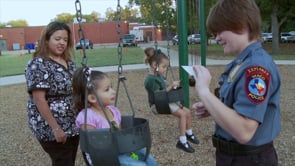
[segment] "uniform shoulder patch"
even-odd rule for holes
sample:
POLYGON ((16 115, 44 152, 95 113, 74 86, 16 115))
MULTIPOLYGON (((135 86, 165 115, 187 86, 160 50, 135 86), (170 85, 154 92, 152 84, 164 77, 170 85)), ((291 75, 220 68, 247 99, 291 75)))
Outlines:
POLYGON ((261 66, 251 66, 245 69, 245 71, 246 80, 245 81, 245 88, 246 94, 248 98, 251 102, 255 104, 259 104, 262 103, 267 95, 269 86, 270 79, 270 73, 268 70, 261 66))

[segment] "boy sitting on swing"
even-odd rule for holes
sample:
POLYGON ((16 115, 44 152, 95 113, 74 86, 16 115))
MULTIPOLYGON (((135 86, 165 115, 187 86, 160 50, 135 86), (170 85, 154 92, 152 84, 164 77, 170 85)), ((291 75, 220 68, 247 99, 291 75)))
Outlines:
MULTIPOLYGON (((118 130, 121 128, 121 114, 118 108, 114 106, 116 93, 112 87, 111 81, 107 74, 99 71, 91 71, 90 68, 80 68, 75 71, 73 78, 73 96, 75 108, 78 111, 78 115, 76 121, 76 125, 80 128, 95 129, 104 128, 108 128, 112 127, 113 129, 118 130), (85 97, 87 97, 88 104, 87 113, 87 124, 85 124, 85 97), (111 122, 111 127, 105 116, 103 110, 105 110, 106 114, 111 122), (96 90, 96 92, 94 92, 87 85, 94 86, 96 90), (86 88, 90 89, 88 96, 85 96, 86 88), (98 101, 95 95, 95 93, 98 95, 101 101, 102 105, 98 101), (88 85, 85 75, 91 80, 88 85)), ((157 163, 153 156, 149 154, 147 159, 145 162, 144 159, 146 152, 143 148, 135 152, 122 154, 121 153, 118 157, 121 166, 157 166, 157 163)), ((88 166, 93 166, 92 161, 88 153, 83 152, 83 156, 88 166)))
MULTIPOLYGON (((178 88, 180 81, 175 81, 169 86, 166 81, 164 76, 169 66, 169 58, 163 53, 159 50, 155 50, 154 48, 150 47, 144 50, 146 56, 145 63, 150 65, 148 76, 147 74, 144 84, 146 90, 147 90, 149 98, 149 102, 152 112, 158 113, 156 106, 153 100, 154 92, 158 90, 164 90, 164 89, 168 92, 178 88)), ((177 117, 179 121, 179 140, 176 145, 176 147, 185 151, 186 152, 191 153, 195 152, 195 148, 191 147, 187 140, 195 144, 199 144, 199 140, 197 138, 193 133, 191 127, 191 111, 187 108, 183 106, 180 101, 174 102, 169 103, 169 106, 171 114, 177 117)))

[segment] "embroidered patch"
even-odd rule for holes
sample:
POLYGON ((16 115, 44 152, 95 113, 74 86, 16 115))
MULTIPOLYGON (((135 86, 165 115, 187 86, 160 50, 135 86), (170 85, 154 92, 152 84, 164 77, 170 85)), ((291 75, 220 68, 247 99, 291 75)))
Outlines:
POLYGON ((246 94, 249 100, 250 100, 255 104, 259 104, 263 102, 264 101, 267 94, 270 80, 270 75, 269 71, 264 68, 260 66, 252 66, 245 69, 246 74, 245 72, 246 79, 245 84, 245 88, 246 94))

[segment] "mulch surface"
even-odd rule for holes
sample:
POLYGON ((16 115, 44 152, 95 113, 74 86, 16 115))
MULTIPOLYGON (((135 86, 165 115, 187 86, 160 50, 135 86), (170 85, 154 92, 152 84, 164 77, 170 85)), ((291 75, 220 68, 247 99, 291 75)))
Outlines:
MULTIPOLYGON (((175 147, 178 137, 177 119, 170 115, 155 115, 150 112, 147 100, 147 95, 143 85, 143 81, 147 72, 146 70, 137 70, 135 71, 124 71, 123 75, 127 78, 126 83, 131 100, 135 110, 136 117, 143 117, 149 120, 152 139, 152 153, 157 160, 160 166, 195 166, 199 165, 206 166, 210 166, 215 165, 214 150, 210 139, 214 129, 214 121, 210 118, 199 120, 193 116, 192 120, 193 129, 200 141, 200 145, 191 145, 196 149, 196 153, 190 154, 179 150, 175 147)), ((0 123, 0 165, 10 166, 23 165, 21 166, 44 165, 51 165, 48 155, 43 150, 32 134, 27 124, 26 102, 27 98, 26 87, 25 83, 14 85, 4 86, 0 87, 0 112, 1 116, 0 123)), ((295 105, 295 88, 294 84, 295 80, 295 66, 279 66, 281 72, 282 82, 281 107, 281 115, 282 131, 280 135, 274 142, 276 148, 278 153, 279 161, 279 165, 284 166, 290 166, 295 165, 295 136, 294 123, 295 113, 294 109, 295 105)), ((118 105, 123 114, 131 114, 131 110, 123 86, 120 85, 118 105)), ((212 85, 212 90, 215 88, 218 76, 223 71, 224 66, 208 66, 213 76, 212 85)), ((199 100, 195 95, 194 88, 190 87, 190 104, 199 100)), ((85 165, 79 149, 77 156, 76 165, 85 165)), ((115 88, 117 81, 117 73, 112 72, 108 75, 112 78, 115 88)), ((174 73, 178 73, 176 70, 174 73)))

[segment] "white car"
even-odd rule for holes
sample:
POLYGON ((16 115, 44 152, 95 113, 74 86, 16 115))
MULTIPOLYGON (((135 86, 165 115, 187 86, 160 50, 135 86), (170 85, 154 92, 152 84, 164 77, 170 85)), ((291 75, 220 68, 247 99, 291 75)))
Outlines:
POLYGON ((272 40, 272 33, 262 33, 261 39, 262 37, 262 42, 271 42, 272 40))
POLYGON ((85 45, 86 50, 87 49, 90 49, 88 48, 93 49, 93 42, 91 40, 87 39, 85 39, 85 43, 84 42, 84 40, 82 40, 76 43, 75 49, 76 47, 77 51, 78 49, 82 49, 83 47, 82 46, 84 43, 85 45), (82 45, 81 44, 82 42, 82 45))
POLYGON ((281 33, 281 41, 285 43, 291 42, 295 42, 295 36, 294 36, 289 33, 281 33))
POLYGON ((188 44, 200 44, 201 42, 201 35, 199 34, 192 34, 188 36, 187 41, 188 39, 188 44))
POLYGON ((178 45, 178 35, 175 35, 172 39, 173 46, 174 45, 178 45))

